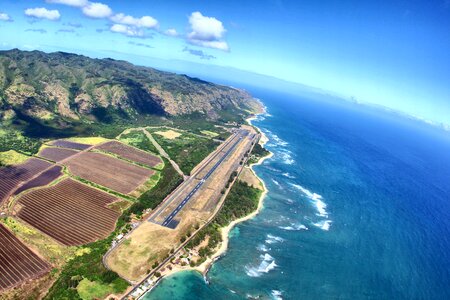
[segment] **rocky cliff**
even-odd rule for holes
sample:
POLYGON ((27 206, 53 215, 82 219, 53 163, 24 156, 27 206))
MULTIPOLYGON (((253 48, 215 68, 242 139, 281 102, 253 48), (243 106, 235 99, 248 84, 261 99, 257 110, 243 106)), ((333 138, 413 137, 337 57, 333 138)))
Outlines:
POLYGON ((37 51, 26 52, 14 49, 9 51, 0 51, 0 117, 4 119, 19 114, 41 120, 90 121, 100 120, 106 111, 112 111, 124 117, 140 114, 148 114, 172 116, 200 112, 210 119, 215 119, 224 111, 240 112, 257 110, 259 105, 246 91, 218 85, 183 75, 159 71, 152 68, 136 66, 127 62, 108 59, 94 59, 79 55, 59 52, 49 54, 37 51))

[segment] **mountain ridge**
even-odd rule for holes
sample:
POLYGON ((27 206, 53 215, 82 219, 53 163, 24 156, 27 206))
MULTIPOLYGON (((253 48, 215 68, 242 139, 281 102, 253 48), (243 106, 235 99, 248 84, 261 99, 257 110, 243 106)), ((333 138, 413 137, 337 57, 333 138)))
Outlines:
POLYGON ((212 120, 217 119, 225 111, 237 114, 247 114, 261 109, 261 104, 246 91, 231 87, 215 84, 196 78, 158 70, 148 67, 138 66, 122 60, 90 58, 86 56, 64 52, 45 53, 40 51, 25 51, 14 49, 0 52, 0 118, 3 120, 19 114, 39 120, 49 120, 69 122, 76 121, 106 121, 102 119, 111 112, 124 118, 143 114, 163 116, 178 116, 199 113, 212 120))

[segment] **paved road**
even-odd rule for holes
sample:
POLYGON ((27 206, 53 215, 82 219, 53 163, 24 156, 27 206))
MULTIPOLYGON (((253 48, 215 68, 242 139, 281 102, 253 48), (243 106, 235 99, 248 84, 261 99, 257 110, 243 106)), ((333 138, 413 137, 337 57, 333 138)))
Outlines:
POLYGON ((204 177, 200 179, 200 181, 189 193, 182 201, 165 219, 162 224, 162 225, 170 228, 174 228, 177 224, 172 224, 173 219, 204 184, 205 182, 211 175, 221 164, 230 154, 234 149, 238 143, 242 141, 244 134, 243 130, 237 134, 241 135, 239 137, 219 160, 208 172, 204 177))

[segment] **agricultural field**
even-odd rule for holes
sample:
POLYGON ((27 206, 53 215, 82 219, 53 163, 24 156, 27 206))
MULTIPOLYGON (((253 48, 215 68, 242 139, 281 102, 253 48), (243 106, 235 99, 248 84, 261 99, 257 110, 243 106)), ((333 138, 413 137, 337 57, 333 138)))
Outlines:
POLYGON ((18 185, 50 167, 52 164, 46 161, 35 158, 30 158, 23 163, 15 166, 0 168, 0 204, 8 198, 12 192, 16 189, 18 185))
POLYGON ((78 151, 73 150, 64 148, 54 147, 45 147, 41 149, 37 155, 48 160, 56 162, 59 162, 72 156, 78 153, 78 151))
POLYGON ((81 245, 105 238, 114 230, 116 222, 120 214, 113 210, 106 207, 109 204, 115 202, 117 198, 106 193, 70 179, 66 179, 53 186, 39 189, 30 192, 20 197, 14 209, 18 211, 17 216, 22 220, 55 239, 65 245, 81 245))
POLYGON ((169 139, 162 129, 152 129, 154 128, 148 130, 150 130, 154 138, 158 143, 179 166, 182 171, 186 174, 190 174, 193 169, 197 165, 220 145, 220 143, 213 140, 213 139, 186 132, 182 132, 182 134, 176 137, 172 133, 169 139), (161 134, 162 131, 165 134, 161 134))
POLYGON ((0 223, 0 291, 16 286, 26 281, 42 276, 50 270, 50 265, 39 257, 21 242, 8 230, 0 223))
POLYGON ((93 145, 87 144, 79 143, 71 141, 65 140, 56 140, 51 143, 51 145, 55 146, 60 147, 78 150, 85 150, 91 147, 93 145))
POLYGON ((135 190, 149 179, 156 171, 134 165, 110 156, 93 152, 84 152, 66 162, 65 165, 68 166, 70 173, 89 181, 123 194, 129 194, 135 190))
POLYGON ((36 177, 30 180, 18 188, 13 194, 13 195, 17 195, 26 190, 38 187, 47 185, 49 184, 58 178, 63 175, 61 166, 54 166, 49 169, 43 172, 36 177))
POLYGON ((124 159, 135 162, 137 163, 151 168, 156 166, 162 162, 160 158, 154 155, 150 154, 146 152, 124 144, 117 141, 110 141, 96 147, 95 149, 111 153, 116 155, 124 159))

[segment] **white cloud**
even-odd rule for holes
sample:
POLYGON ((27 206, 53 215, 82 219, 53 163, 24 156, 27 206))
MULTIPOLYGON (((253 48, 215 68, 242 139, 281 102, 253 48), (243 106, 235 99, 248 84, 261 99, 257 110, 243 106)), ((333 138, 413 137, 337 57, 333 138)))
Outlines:
POLYGON ((87 5, 88 4, 88 0, 46 0, 47 3, 60 4, 77 7, 83 7, 87 5))
POLYGON ((46 19, 54 21, 58 20, 60 18, 60 14, 58 10, 50 10, 40 7, 42 8, 29 8, 25 10, 25 15, 32 17, 43 19, 46 19))
POLYGON ((224 41, 208 41, 194 40, 190 39, 189 41, 191 44, 199 46, 208 48, 212 48, 225 51, 229 51, 230 50, 228 44, 224 41))
POLYGON ((89 17, 96 18, 104 18, 108 17, 112 15, 112 9, 107 5, 102 3, 92 2, 88 2, 87 6, 82 7, 82 10, 85 15, 89 17))
POLYGON ((115 24, 111 26, 110 30, 113 32, 119 33, 132 37, 144 37, 144 31, 135 27, 122 24, 115 24))
POLYGON ((12 21, 12 20, 8 14, 4 13, 0 13, 0 20, 3 21, 12 21))
POLYGON ((163 33, 169 36, 178 36, 178 31, 177 33, 176 29, 172 28, 168 29, 163 33))
POLYGON ((136 18, 122 13, 120 13, 111 17, 111 20, 116 23, 133 26, 135 27, 150 28, 157 28, 158 26, 158 21, 154 18, 150 16, 144 16, 140 18, 136 18))
POLYGON ((191 27, 191 31, 187 37, 188 41, 193 44, 204 47, 214 48, 225 51, 229 51, 229 46, 223 39, 226 31, 221 21, 213 17, 204 16, 199 12, 193 12, 189 18, 189 22, 191 27))

